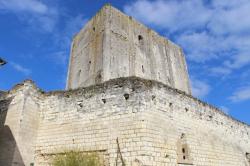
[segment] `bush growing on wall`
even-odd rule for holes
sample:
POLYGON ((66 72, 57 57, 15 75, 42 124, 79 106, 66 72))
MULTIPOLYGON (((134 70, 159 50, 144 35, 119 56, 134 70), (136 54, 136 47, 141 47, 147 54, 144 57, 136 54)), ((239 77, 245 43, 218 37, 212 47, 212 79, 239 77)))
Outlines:
POLYGON ((53 160, 53 166, 101 166, 104 164, 102 164, 98 155, 94 153, 95 154, 84 154, 80 152, 76 152, 72 151, 71 152, 67 152, 63 154, 57 154, 53 160))

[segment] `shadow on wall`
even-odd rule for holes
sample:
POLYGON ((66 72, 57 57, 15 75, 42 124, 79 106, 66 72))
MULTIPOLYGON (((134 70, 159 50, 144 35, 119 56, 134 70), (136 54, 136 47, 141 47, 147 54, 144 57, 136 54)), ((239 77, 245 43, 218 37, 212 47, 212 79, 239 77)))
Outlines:
POLYGON ((7 111, 11 102, 12 99, 9 99, 5 100, 0 100, 0 166, 25 166, 21 156, 20 152, 18 148, 14 137, 9 127, 4 125, 5 124, 5 120, 7 115, 7 111))

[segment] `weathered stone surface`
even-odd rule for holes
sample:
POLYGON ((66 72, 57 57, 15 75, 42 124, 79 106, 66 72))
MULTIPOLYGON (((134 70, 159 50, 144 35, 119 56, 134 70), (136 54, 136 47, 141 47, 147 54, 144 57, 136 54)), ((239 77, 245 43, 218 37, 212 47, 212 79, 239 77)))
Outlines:
POLYGON ((67 89, 72 89, 80 87, 84 87, 107 81, 114 78, 134 76, 158 81, 170 86, 184 91, 189 94, 191 93, 190 88, 186 63, 182 49, 168 40, 160 36, 155 32, 136 21, 132 18, 124 14, 111 6, 106 5, 85 26, 75 37, 72 44, 71 56, 68 74, 67 89))
POLYGON ((26 83, 19 85, 7 94, 5 94, 5 97, 0 98, 0 108, 1 118, 0 125, 1 123, 0 132, 0 165, 6 166, 15 165, 21 166, 26 165, 30 165, 30 163, 34 162, 34 156, 35 154, 34 149, 35 141, 37 137, 38 125, 39 121, 39 111, 38 109, 40 102, 34 99, 36 96, 37 91, 33 88, 33 84, 30 84, 30 82, 26 82, 26 83))
POLYGON ((250 161, 250 126, 236 120, 217 109, 191 96, 190 91, 185 61, 182 53, 179 47, 160 37, 155 33, 110 6, 105 6, 86 26, 75 38, 73 43, 68 78, 68 91, 44 92, 36 87, 32 81, 26 81, 16 86, 8 92, 0 92, 0 166, 8 166, 12 165, 27 166, 34 164, 38 166, 49 166, 55 154, 62 154, 66 151, 73 150, 89 153, 95 152, 102 156, 106 165, 159 166, 182 166, 186 165, 207 166, 248 166, 250 161))
MULTIPOLYGON (((30 81, 24 83, 8 93, 6 98, 12 98, 8 108, 6 119, 4 123, 4 127, 8 126, 9 130, 15 138, 16 148, 18 150, 19 158, 14 156, 15 162, 20 162, 20 156, 25 166, 34 161, 35 155, 35 165, 43 166, 49 164, 54 154, 76 149, 85 152, 97 152, 103 156, 106 160, 107 165, 115 165, 116 161, 122 162, 118 154, 117 137, 119 141, 121 156, 127 165, 148 165, 152 166, 185 164, 217 166, 225 165, 232 166, 245 166, 248 162, 246 155, 249 151, 250 147, 250 127, 243 123, 237 121, 215 108, 194 98, 191 96, 158 82, 145 80, 139 78, 132 77, 128 78, 121 78, 85 88, 80 88, 75 90, 52 92, 45 93, 36 88, 30 81), (188 161, 180 160, 181 155, 186 155, 188 161), (186 148, 185 154, 181 153, 183 147, 186 148)), ((0 159, 8 158, 7 153, 0 153, 0 159)))

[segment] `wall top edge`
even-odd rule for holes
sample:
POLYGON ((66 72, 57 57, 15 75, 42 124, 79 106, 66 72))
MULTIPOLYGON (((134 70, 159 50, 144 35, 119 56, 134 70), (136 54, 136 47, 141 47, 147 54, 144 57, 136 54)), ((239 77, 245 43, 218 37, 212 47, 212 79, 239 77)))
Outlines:
POLYGON ((125 77, 113 79, 99 84, 93 85, 86 87, 82 87, 75 89, 63 90, 59 90, 46 92, 36 86, 36 84, 31 80, 26 80, 21 83, 17 84, 15 87, 6 93, 10 94, 14 94, 21 90, 22 90, 26 87, 29 87, 35 91, 40 95, 43 97, 56 96, 64 97, 68 97, 83 93, 87 93, 91 91, 92 93, 96 93, 97 94, 103 92, 103 90, 112 88, 114 86, 135 88, 138 92, 142 92, 144 91, 153 89, 154 87, 158 87, 163 88, 168 91, 169 91, 175 95, 180 95, 181 97, 185 97, 190 99, 205 107, 208 107, 217 113, 218 113, 236 122, 246 126, 250 128, 250 125, 240 121, 229 115, 224 113, 224 112, 214 106, 203 101, 193 96, 188 94, 183 91, 176 89, 157 81, 153 80, 149 80, 132 76, 134 77, 125 77))
POLYGON ((128 18, 134 22, 135 23, 139 25, 144 28, 149 29, 147 30, 151 32, 152 36, 153 35, 165 42, 176 47, 182 51, 182 48, 177 44, 170 40, 165 36, 161 36, 158 32, 150 28, 146 25, 139 21, 135 18, 129 15, 128 15, 121 10, 113 6, 109 3, 107 3, 88 20, 84 26, 77 33, 73 35, 73 39, 85 29, 86 25, 88 25, 93 20, 100 15, 101 15, 113 12, 113 13, 117 13, 117 15, 122 15, 124 17, 128 18))

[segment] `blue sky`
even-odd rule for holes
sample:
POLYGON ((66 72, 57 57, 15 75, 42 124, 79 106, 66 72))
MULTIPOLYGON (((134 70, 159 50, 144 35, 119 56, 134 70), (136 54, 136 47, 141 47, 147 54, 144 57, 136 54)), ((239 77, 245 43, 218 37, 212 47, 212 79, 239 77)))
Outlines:
POLYGON ((184 50, 186 55, 192 87, 193 95, 220 108, 228 114, 246 123, 250 124, 250 21, 249 17, 250 13, 250 0, 244 0, 138 0, 114 1, 96 0, 72 0, 68 1, 58 0, 0 0, 0 57, 4 58, 9 63, 0 69, 0 89, 4 90, 8 90, 16 84, 26 79, 33 79, 39 87, 47 91, 60 89, 64 89, 65 85, 69 54, 71 40, 73 35, 106 3, 109 3, 135 18, 181 46, 184 50))

